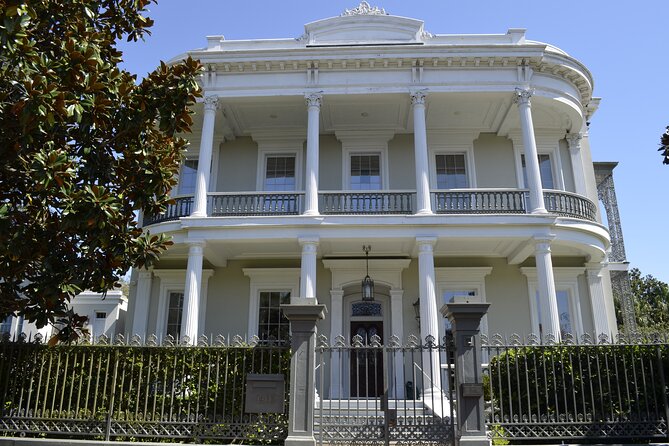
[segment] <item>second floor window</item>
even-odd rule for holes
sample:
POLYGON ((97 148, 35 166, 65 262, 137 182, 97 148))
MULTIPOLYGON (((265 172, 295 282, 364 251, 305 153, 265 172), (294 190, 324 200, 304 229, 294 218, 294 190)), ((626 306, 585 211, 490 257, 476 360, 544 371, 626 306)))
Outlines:
POLYGON ((468 188, 469 186, 467 176, 465 154, 436 154, 436 171, 437 189, 449 189, 468 188))
MULTIPOLYGON (((555 189, 555 186, 553 173, 552 162, 551 158, 549 154, 539 154, 538 157, 539 165, 542 187, 544 189, 555 189)), ((523 178, 525 187, 528 187, 527 171, 526 167, 525 154, 521 155, 521 159, 523 174, 523 178)))
POLYGON ((287 155, 275 156, 266 156, 266 163, 264 185, 264 191, 294 191, 296 188, 296 177, 295 173, 296 167, 295 156, 287 155))
POLYGON ((197 174, 198 164, 198 160, 185 160, 182 165, 179 177, 179 184, 178 191, 179 195, 193 195, 195 192, 197 174))
POLYGON ((350 190, 380 190, 382 185, 381 182, 380 159, 380 155, 376 154, 357 154, 350 157, 350 190))

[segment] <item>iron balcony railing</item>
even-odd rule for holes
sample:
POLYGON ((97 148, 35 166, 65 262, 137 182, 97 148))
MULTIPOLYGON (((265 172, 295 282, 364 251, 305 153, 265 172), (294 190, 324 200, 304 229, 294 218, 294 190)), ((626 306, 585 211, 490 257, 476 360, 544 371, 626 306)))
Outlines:
POLYGON ((274 215, 299 215, 302 211, 303 192, 238 192, 236 193, 209 193, 208 214, 211 216, 251 216, 274 215))
POLYGON ((330 191, 319 193, 320 205, 319 203, 320 213, 325 214, 412 214, 415 212, 414 200, 415 202, 415 192, 411 191, 330 191))
MULTIPOLYGON (((431 192, 433 211, 438 214, 525 214, 529 212, 529 194, 527 190, 519 189, 450 189, 431 192)), ((351 215, 412 214, 416 211, 414 191, 327 191, 319 193, 319 210, 322 215, 351 215)), ((208 216, 251 216, 300 215, 303 211, 304 192, 239 192, 229 193, 216 192, 208 194, 208 216)), ((569 192, 545 189, 543 193, 547 211, 552 214, 596 222, 596 207, 594 203, 582 196, 569 192)), ((144 225, 148 225, 177 219, 191 215, 194 200, 192 196, 182 196, 174 199, 174 203, 169 205, 166 211, 156 216, 145 215, 144 225)))
POLYGON ((166 221, 178 220, 181 217, 185 217, 191 215, 194 200, 193 196, 182 196, 174 198, 174 204, 169 204, 165 212, 155 215, 145 214, 143 224, 144 226, 158 223, 166 221))
POLYGON ((591 221, 596 221, 596 205, 586 198, 579 195, 568 192, 551 190, 543 192, 545 205, 548 212, 563 216, 585 219, 591 221))
MULTIPOLYGON (((433 206, 436 213, 441 214, 524 214, 528 212, 529 192, 525 190, 513 189, 457 189, 457 190, 432 191, 433 206)), ((543 194, 546 208, 549 213, 592 221, 596 221, 596 207, 591 201, 584 197, 570 192, 551 190, 544 190, 543 194)))
POLYGON ((462 189, 460 190, 452 190, 436 191, 432 193, 434 209, 436 213, 445 214, 469 214, 526 213, 526 191, 515 189, 494 189, 486 190, 462 189))

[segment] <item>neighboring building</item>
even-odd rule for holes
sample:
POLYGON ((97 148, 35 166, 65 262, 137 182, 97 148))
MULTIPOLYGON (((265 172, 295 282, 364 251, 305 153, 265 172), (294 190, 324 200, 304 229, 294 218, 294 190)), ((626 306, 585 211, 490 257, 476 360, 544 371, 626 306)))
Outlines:
MULTIPOLYGON (((104 296, 100 293, 86 291, 76 296, 71 302, 71 306, 75 313, 89 318, 85 327, 93 338, 97 340, 103 335, 111 339, 116 335, 125 333, 125 317, 127 309, 127 297, 119 290, 111 290, 104 296)), ((44 340, 50 338, 54 330, 53 326, 49 325, 39 329, 33 324, 24 321, 23 317, 16 317, 8 316, 0 325, 0 335, 9 335, 12 339, 22 332, 29 340, 37 334, 41 335, 44 340)))
POLYGON ((237 334, 281 339, 289 330, 278 306, 293 297, 317 298, 329 311, 318 332, 330 338, 376 333, 387 341, 392 334, 404 339, 411 334, 441 336, 448 328, 438 309, 452 298, 491 302, 485 332, 553 335, 617 333, 607 261, 610 239, 597 207, 598 196, 588 138, 588 124, 600 101, 592 96, 593 78, 585 66, 555 46, 526 39, 523 29, 510 29, 506 34, 444 35, 427 33, 420 20, 389 15, 364 3, 338 17, 308 23, 301 38, 230 41, 221 36, 207 36, 207 46, 175 58, 175 62, 189 55, 204 63, 204 100, 196 106, 194 130, 175 194, 175 203, 163 215, 142 217, 145 230, 172 235, 174 244, 152 269, 132 272, 128 329, 132 334, 197 338, 203 335, 237 334), (362 300, 361 283, 367 272, 362 245, 369 245, 369 275, 374 281, 374 301, 362 300))

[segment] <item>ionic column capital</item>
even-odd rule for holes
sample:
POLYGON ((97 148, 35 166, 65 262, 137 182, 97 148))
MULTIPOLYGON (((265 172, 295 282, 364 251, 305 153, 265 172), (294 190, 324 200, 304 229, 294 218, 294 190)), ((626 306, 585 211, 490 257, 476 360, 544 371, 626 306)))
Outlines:
POLYGON ((514 96, 514 102, 519 105, 531 105, 530 99, 534 94, 534 89, 526 89, 516 88, 514 96))
POLYGON ((433 247, 436 245, 437 239, 436 237, 417 237, 416 240, 418 247, 419 254, 422 253, 433 253, 433 247))
POLYGON ((319 237, 302 237, 298 238, 298 242, 302 248, 302 252, 315 252, 319 245, 319 237))
POLYGON ((603 275, 608 264, 607 262, 594 262, 590 263, 585 263, 587 278, 601 278, 603 275))
POLYGON ((219 107, 219 97, 216 95, 209 95, 204 97, 203 101, 204 105, 204 110, 206 111, 215 112, 219 107))
POLYGON ((426 95, 425 91, 415 91, 410 93, 410 96, 412 105, 425 105, 426 95))
POLYGON ((147 268, 149 269, 143 269, 139 271, 138 276, 138 280, 144 280, 151 279, 153 271, 152 268, 147 268))
POLYGON ((305 99, 307 107, 316 107, 320 108, 322 104, 322 94, 320 93, 307 93, 309 94, 305 94, 305 99))
POLYGON ((583 135, 582 133, 567 133, 565 136, 566 141, 567 139, 568 145, 570 150, 576 151, 580 150, 581 146, 581 142, 583 135))
POLYGON ((557 236, 550 234, 545 235, 534 235, 533 240, 535 245, 535 249, 537 253, 550 253, 551 251, 550 245, 557 236))
POLYGON ((203 240, 193 240, 187 242, 189 247, 189 256, 194 255, 203 255, 203 251, 206 244, 207 243, 203 240))

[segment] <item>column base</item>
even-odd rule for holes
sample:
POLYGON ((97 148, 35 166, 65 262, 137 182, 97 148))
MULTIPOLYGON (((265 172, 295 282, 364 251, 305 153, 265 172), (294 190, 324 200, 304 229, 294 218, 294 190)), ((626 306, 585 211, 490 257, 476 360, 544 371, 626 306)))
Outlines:
POLYGON ((198 211, 196 211, 192 213, 191 212, 190 217, 195 217, 200 218, 207 217, 207 216, 206 212, 198 211))
POLYGON ((461 446, 491 446, 491 441, 485 436, 465 436, 457 439, 457 444, 461 446))
POLYGON ((292 436, 288 436, 285 441, 284 446, 315 446, 316 441, 313 435, 306 435, 302 436, 298 435, 294 435, 292 436))
POLYGON ((422 210, 418 210, 415 215, 434 215, 434 213, 429 209, 420 209, 422 210))
POLYGON ((307 210, 301 215, 306 216, 320 216, 320 213, 316 210, 307 210))
MULTIPOLYGON (((447 395, 441 390, 436 388, 423 389, 422 401, 424 405, 432 411, 432 413, 440 418, 445 418, 450 419, 451 415, 451 402, 447 395)), ((455 416, 455 411, 453 411, 453 415, 455 416)))
POLYGON ((532 214, 548 214, 548 212, 545 208, 541 207, 543 208, 537 208, 532 210, 531 213, 532 214))

